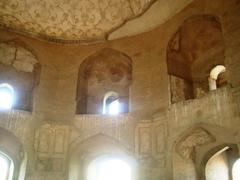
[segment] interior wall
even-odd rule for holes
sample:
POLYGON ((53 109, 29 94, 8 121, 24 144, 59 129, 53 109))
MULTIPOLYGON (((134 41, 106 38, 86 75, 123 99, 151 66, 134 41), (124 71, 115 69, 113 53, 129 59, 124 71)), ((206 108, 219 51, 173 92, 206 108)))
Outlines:
POLYGON ((198 178, 194 163, 191 160, 187 161, 181 158, 177 153, 173 153, 172 155, 173 159, 173 172, 172 170, 173 175, 173 179, 176 180, 187 180, 185 179, 193 180, 197 180, 198 178))
MULTIPOLYGON (((107 42, 89 45, 62 45, 42 42, 37 40, 20 36, 19 35, 2 31, 1 35, 1 39, 5 41, 7 40, 20 39, 33 49, 36 53, 44 67, 42 71, 41 84, 37 93, 42 97, 37 99, 36 106, 41 111, 45 111, 47 116, 54 118, 58 115, 58 119, 69 119, 66 117, 74 114, 76 104, 75 100, 77 76, 77 68, 85 58, 103 48, 111 47, 124 53, 133 59, 133 76, 134 80, 130 89, 131 104, 130 108, 132 112, 136 111, 147 116, 158 109, 163 109, 169 105, 170 99, 168 86, 164 86, 169 82, 166 72, 166 48, 168 41, 181 25, 183 21, 194 14, 200 14, 203 12, 215 15, 219 18, 223 28, 224 34, 224 40, 230 38, 232 33, 225 33, 230 24, 225 21, 231 17, 235 11, 234 16, 238 16, 236 11, 231 10, 237 8, 236 1, 232 0, 228 2, 217 3, 217 5, 212 2, 201 2, 197 0, 183 11, 166 23, 153 31, 136 36, 107 42), (226 12, 232 12, 229 18, 222 15, 226 12), (161 33, 161 40, 155 40, 161 33), (150 109, 143 108, 148 106, 150 109)), ((230 58, 226 52, 226 58, 231 59, 231 63, 228 59, 226 66, 230 65, 233 69, 233 61, 236 57, 238 53, 234 54, 234 58, 230 58)), ((230 47, 236 49, 237 46, 226 46, 228 52, 231 51, 230 47)), ((231 43, 238 42, 237 38, 231 38, 231 43)), ((230 69, 229 77, 236 72, 230 69)), ((236 24, 237 17, 232 23, 231 27, 236 24)), ((233 83, 231 79, 230 84, 236 84, 236 77, 233 83)))
POLYGON ((0 41, 20 41, 33 49, 42 67, 40 77, 39 85, 35 91, 33 103, 33 112, 29 114, 20 111, 1 114, 0 119, 1 126, 9 129, 21 139, 28 154, 28 162, 26 180, 37 180, 41 179, 48 180, 56 179, 63 180, 68 179, 68 166, 67 162, 69 155, 68 147, 83 138, 94 136, 96 132, 111 135, 121 140, 121 144, 127 144, 140 164, 141 176, 142 180, 149 179, 155 180, 162 179, 184 179, 195 178, 193 163, 189 163, 187 167, 192 173, 182 174, 182 165, 186 162, 185 158, 173 156, 173 145, 183 131, 198 123, 204 123, 210 126, 223 127, 224 130, 218 131, 217 135, 226 142, 232 139, 225 139, 222 132, 228 132, 234 140, 239 140, 238 130, 239 124, 239 104, 235 102, 238 92, 229 88, 206 95, 198 100, 170 105, 170 100, 169 77, 167 73, 166 55, 168 43, 185 20, 193 15, 204 14, 211 14, 219 18, 222 26, 225 45, 226 68, 228 69, 227 78, 232 85, 237 87, 239 83, 239 38, 239 20, 240 4, 238 0, 214 0, 210 1, 204 0, 195 0, 192 4, 167 22, 150 32, 131 37, 127 37, 117 40, 85 45, 81 44, 61 44, 42 41, 3 30, 0 30, 0 41), (115 118, 80 116, 75 116, 76 108, 76 97, 79 65, 89 56, 105 48, 111 48, 124 53, 132 59, 132 82, 129 93, 130 99, 130 113, 125 116, 119 116, 115 118))
POLYGON ((170 79, 171 95, 171 102, 174 103, 187 100, 192 99, 194 98, 194 94, 193 83, 181 78, 176 76, 170 75, 170 79))
POLYGON ((149 34, 146 36, 139 36, 120 40, 97 44, 87 45, 69 45, 48 43, 20 36, 19 35, 2 31, 1 34, 1 39, 5 41, 15 39, 19 39, 34 49, 42 66, 40 81, 41 81, 37 90, 35 104, 35 110, 45 113, 45 118, 50 119, 67 120, 75 114, 75 110, 76 102, 75 102, 78 74, 78 68, 85 58, 104 48, 112 48, 124 53, 132 58, 132 65, 133 67, 132 76, 134 80, 130 87, 130 112, 139 112, 136 114, 147 116, 157 109, 167 107, 169 99, 168 94, 168 87, 163 84, 168 84, 168 77, 166 74, 166 65, 163 41, 155 41, 155 37, 158 33, 149 34), (161 95, 160 99, 155 97, 161 95))

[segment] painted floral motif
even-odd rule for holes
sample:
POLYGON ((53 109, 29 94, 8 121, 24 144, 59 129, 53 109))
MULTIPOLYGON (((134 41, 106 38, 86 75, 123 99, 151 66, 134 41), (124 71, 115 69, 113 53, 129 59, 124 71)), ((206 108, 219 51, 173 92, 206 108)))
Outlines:
POLYGON ((49 40, 53 39, 64 40, 95 40, 104 38, 107 33, 119 26, 127 20, 141 14, 150 4, 153 0, 40 0, 0 0, 0 26, 6 27, 22 33, 26 33, 35 36, 41 37, 49 40))

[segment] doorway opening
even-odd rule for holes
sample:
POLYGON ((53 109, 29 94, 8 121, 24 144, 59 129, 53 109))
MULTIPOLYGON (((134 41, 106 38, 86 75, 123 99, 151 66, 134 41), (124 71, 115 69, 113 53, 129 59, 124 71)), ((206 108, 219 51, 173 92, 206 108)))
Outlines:
POLYGON ((98 158, 97 158, 90 163, 87 170, 87 180, 132 180, 132 168, 130 164, 126 161, 120 158, 115 157, 103 156, 98 158))
POLYGON ((0 152, 0 179, 3 180, 12 180, 14 167, 13 165, 13 161, 6 155, 4 153, 0 152))

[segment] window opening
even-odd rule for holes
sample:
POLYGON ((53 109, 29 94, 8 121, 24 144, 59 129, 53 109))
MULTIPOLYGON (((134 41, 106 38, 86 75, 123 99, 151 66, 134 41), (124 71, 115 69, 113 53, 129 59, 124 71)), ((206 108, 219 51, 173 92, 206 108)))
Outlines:
POLYGON ((7 84, 3 83, 5 84, 0 84, 0 110, 7 110, 12 108, 14 100, 14 91, 11 85, 7 84))

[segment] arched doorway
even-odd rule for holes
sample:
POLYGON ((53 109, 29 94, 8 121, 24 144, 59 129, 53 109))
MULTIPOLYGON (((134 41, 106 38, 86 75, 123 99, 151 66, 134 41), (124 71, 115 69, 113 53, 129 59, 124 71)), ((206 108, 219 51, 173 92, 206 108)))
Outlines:
POLYGON ((25 174, 27 162, 27 157, 26 153, 23 148, 23 145, 17 137, 11 132, 5 129, 0 127, 0 180, 24 180, 25 178, 25 174))
POLYGON ((239 180, 240 178, 240 158, 234 163, 232 171, 233 180, 239 180))
POLYGON ((12 180, 14 168, 14 165, 12 159, 9 157, 4 153, 0 151, 0 179, 3 180, 12 180))
POLYGON ((89 165, 87 171, 87 180, 132 180, 132 168, 130 164, 125 160, 121 158, 112 156, 102 156, 93 160, 89 165))
MULTIPOLYGON (((86 180, 93 179, 97 180, 101 180, 100 177, 105 174, 106 171, 110 173, 113 172, 116 176, 120 171, 123 175, 124 171, 125 173, 124 177, 118 174, 118 176, 122 178, 121 180, 129 180, 129 168, 131 173, 131 180, 136 180, 138 175, 138 163, 131 153, 126 150, 126 149, 120 142, 113 138, 103 134, 97 134, 85 140, 75 144, 71 150, 71 156, 69 162, 69 175, 68 180, 74 180, 79 179, 86 180), (91 171, 92 176, 89 176, 89 171, 91 171)), ((118 177, 113 177, 109 175, 105 178, 111 178, 117 180, 118 177)), ((109 180, 105 179, 103 180, 109 180)))
POLYGON ((206 175, 206 180, 228 180, 230 179, 229 174, 229 167, 227 151, 229 148, 230 147, 226 147, 224 148, 213 155, 208 161, 206 165, 205 171, 206 175))
POLYGON ((234 176, 239 178, 239 171, 240 169, 237 164, 240 163, 237 160, 239 156, 239 153, 237 145, 233 144, 228 144, 230 145, 221 146, 217 147, 211 151, 209 155, 206 156, 208 156, 207 161, 205 168, 205 174, 206 180, 235 180, 234 176))

